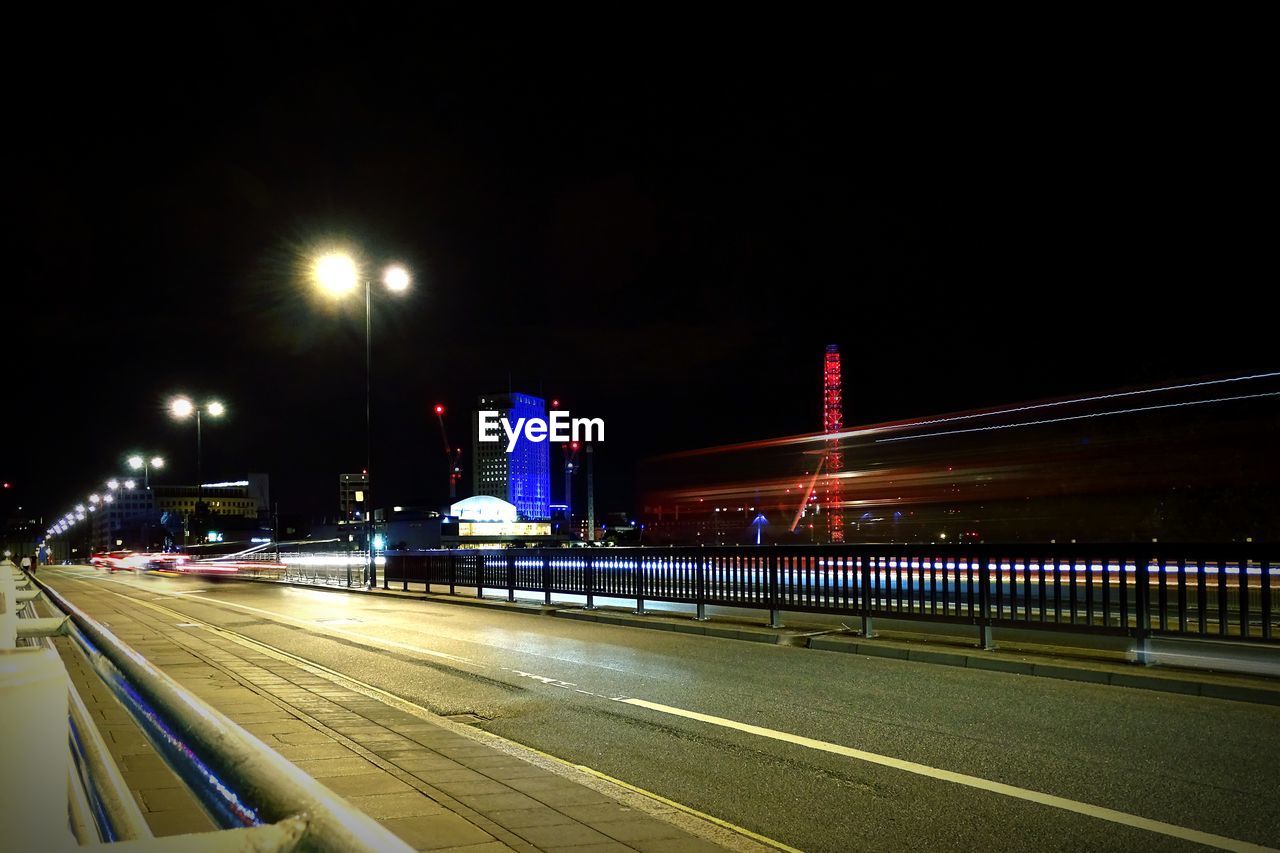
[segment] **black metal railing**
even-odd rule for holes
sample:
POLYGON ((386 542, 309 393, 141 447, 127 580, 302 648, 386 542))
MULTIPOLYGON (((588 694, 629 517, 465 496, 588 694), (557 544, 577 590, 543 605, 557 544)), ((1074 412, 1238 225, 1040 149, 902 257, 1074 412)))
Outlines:
POLYGON ((961 623, 987 630, 994 627, 1046 629, 1145 638, 1158 635, 1273 642, 1278 635, 1273 603, 1280 580, 1274 545, 1169 544, 1096 546, 982 544, 967 546, 872 546, 752 547, 469 550, 387 554, 383 585, 419 583, 431 586, 497 591, 542 593, 548 603, 554 594, 633 599, 641 612, 646 600, 697 605, 700 618, 707 605, 768 610, 775 625, 781 611, 828 613, 861 617, 961 623))

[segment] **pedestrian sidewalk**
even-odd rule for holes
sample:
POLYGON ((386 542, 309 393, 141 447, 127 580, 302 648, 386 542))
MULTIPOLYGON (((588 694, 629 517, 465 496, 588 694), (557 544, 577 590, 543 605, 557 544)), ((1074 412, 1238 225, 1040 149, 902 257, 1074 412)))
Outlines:
MULTIPOLYGON (((195 621, 177 619, 161 605, 122 598, 88 583, 57 583, 58 588, 75 603, 164 672, 418 850, 487 852, 510 850, 639 851, 649 853, 772 849, 737 832, 498 738, 445 719, 388 696, 373 696, 356 685, 252 641, 238 642, 195 621)), ((105 703, 102 716, 129 746, 125 775, 143 809, 171 805, 157 829, 164 833, 207 831, 210 825, 154 754, 144 752, 105 703)))

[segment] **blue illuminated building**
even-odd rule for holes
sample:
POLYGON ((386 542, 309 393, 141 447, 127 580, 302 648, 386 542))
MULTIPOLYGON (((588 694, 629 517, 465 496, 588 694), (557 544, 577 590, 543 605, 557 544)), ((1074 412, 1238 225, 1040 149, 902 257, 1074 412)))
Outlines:
POLYGON ((539 418, 545 420, 547 416, 546 402, 542 398, 522 393, 479 397, 477 413, 473 415, 473 494, 497 497, 507 501, 516 507, 521 520, 546 520, 550 518, 550 445, 548 441, 534 442, 520 439, 511 453, 507 453, 505 438, 498 442, 479 442, 478 410, 496 411, 514 425, 519 418, 539 418))

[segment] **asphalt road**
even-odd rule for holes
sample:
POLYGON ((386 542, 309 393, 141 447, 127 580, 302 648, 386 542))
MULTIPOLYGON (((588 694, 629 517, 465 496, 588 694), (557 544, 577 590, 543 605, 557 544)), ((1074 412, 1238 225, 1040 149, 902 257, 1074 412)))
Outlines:
POLYGON ((1216 846, 1232 850, 1231 840, 1280 847, 1280 708, 526 615, 486 609, 280 586, 59 568, 40 575, 71 598, 115 593, 166 607, 315 662, 445 715, 475 714, 491 732, 601 772, 802 850, 1211 850, 1185 837, 1185 829, 1214 834, 1216 846), (1143 818, 1169 825, 1143 828, 1143 818))

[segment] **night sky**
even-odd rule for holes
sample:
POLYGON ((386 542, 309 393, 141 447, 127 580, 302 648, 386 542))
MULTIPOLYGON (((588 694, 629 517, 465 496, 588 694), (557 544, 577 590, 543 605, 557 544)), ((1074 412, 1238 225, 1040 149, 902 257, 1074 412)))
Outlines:
POLYGON ((607 420, 597 468, 600 511, 634 508, 634 463, 653 453, 820 429, 820 364, 826 343, 843 348, 848 425, 1092 390, 1276 367, 1276 324, 1257 302, 1272 278, 1259 264, 1263 114, 1244 81, 1131 68, 859 69, 838 44, 526 44, 435 33, 437 28, 224 17, 199 46, 171 38, 159 52, 102 38, 66 53, 57 75, 30 68, 11 82, 13 270, 4 291, 9 387, 3 473, 17 501, 47 517, 61 513, 121 467, 128 450, 160 451, 173 462, 166 482, 194 480, 195 427, 169 422, 163 401, 175 391, 225 400, 231 417, 205 428, 206 481, 266 470, 283 512, 333 513, 338 473, 361 468, 364 455, 363 306, 355 299, 341 309, 316 301, 300 273, 311 250, 341 241, 370 261, 403 260, 416 276, 407 299, 375 299, 375 493, 379 504, 440 504, 446 495, 445 458, 431 404, 449 405, 451 442, 470 450, 469 413, 478 394, 520 390, 562 399, 573 413, 607 420))

